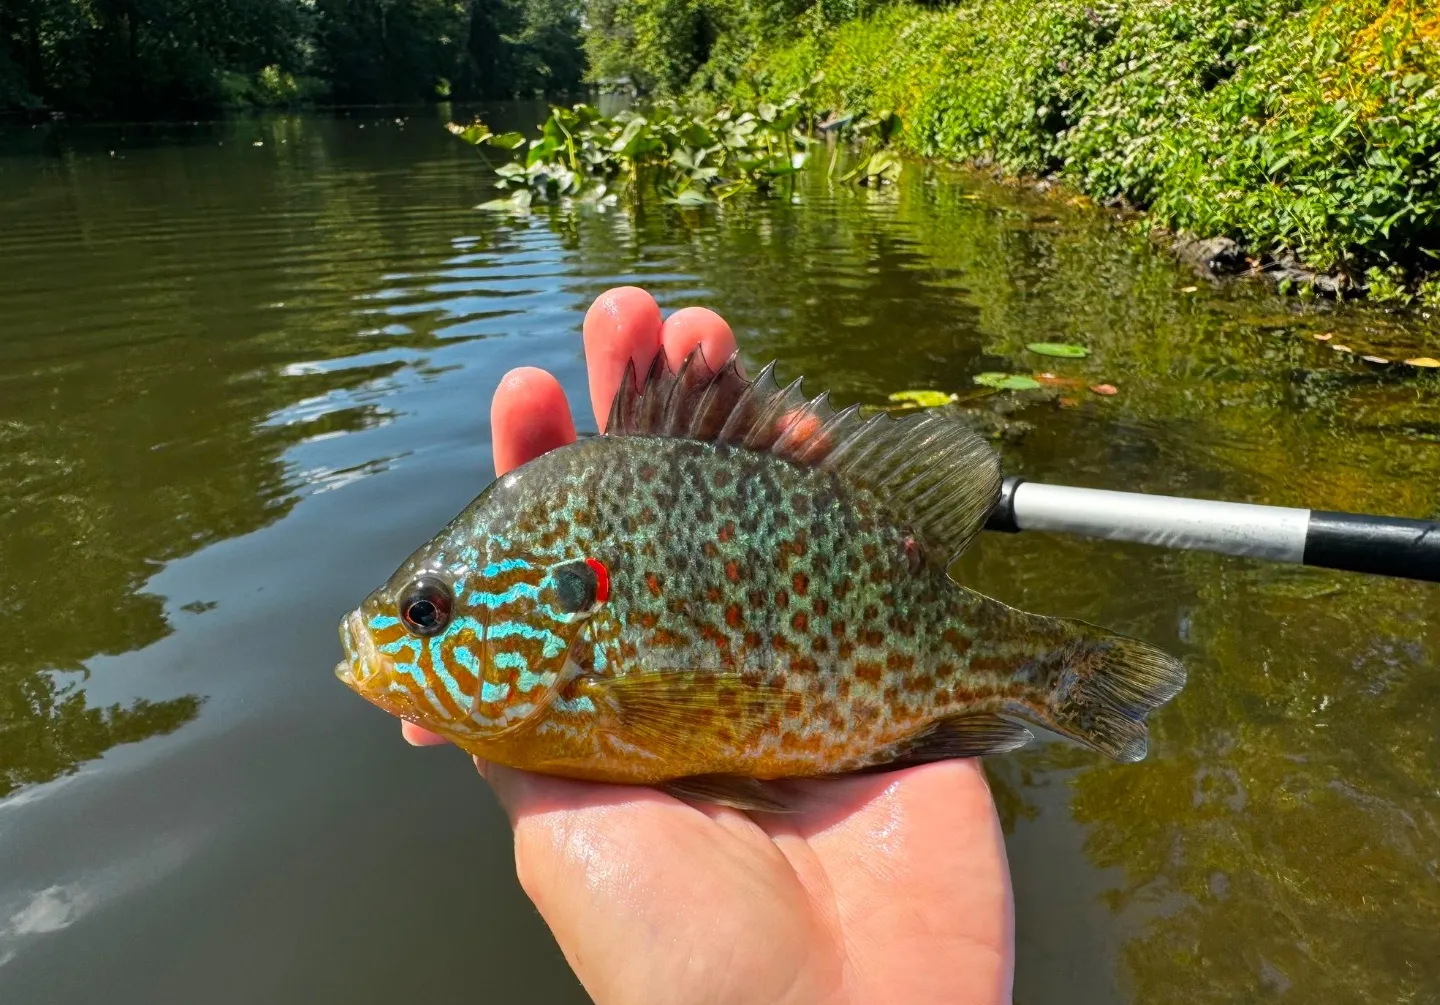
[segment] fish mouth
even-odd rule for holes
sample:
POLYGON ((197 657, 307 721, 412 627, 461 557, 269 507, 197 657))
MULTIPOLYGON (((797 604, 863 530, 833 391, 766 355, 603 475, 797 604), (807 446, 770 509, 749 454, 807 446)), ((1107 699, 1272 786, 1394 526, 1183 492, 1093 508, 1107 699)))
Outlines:
POLYGON ((341 622, 339 632, 346 659, 338 663, 334 669, 336 676, 349 687, 363 694, 363 689, 383 670, 383 661, 363 623, 360 610, 351 611, 341 622))

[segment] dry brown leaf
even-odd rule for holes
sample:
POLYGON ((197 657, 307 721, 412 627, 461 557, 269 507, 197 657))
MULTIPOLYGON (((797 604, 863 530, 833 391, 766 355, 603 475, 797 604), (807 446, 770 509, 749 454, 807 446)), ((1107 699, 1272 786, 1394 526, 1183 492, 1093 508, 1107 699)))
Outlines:
POLYGON ((1118 390, 1113 384, 1099 384, 1090 386, 1090 390, 1095 393, 1106 396, 1110 396, 1118 394, 1118 390))

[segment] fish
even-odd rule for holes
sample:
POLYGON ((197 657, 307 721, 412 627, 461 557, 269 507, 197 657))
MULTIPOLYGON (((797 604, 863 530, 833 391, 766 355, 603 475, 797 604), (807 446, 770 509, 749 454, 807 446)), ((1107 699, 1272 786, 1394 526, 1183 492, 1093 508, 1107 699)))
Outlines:
POLYGON ((632 361, 613 400, 605 431, 547 452, 495 480, 341 621, 340 680, 370 702, 490 762, 572 779, 653 787, 681 797, 756 811, 782 812, 788 803, 777 791, 789 779, 838 777, 1017 750, 1041 727, 1119 762, 1139 762, 1148 752, 1147 714, 1177 696, 1186 682, 1183 662, 1145 642, 1076 620, 1026 613, 961 585, 949 572, 999 500, 999 455, 959 417, 940 410, 867 416, 858 404, 836 410, 827 393, 808 399, 801 378, 781 387, 772 363, 749 380, 735 355, 713 369, 698 348, 672 369, 662 350, 642 379, 632 361))

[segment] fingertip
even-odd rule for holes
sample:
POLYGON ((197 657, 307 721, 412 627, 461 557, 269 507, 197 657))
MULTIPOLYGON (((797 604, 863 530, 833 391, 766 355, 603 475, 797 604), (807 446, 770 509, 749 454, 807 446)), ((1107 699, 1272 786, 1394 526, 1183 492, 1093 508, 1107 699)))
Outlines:
POLYGON ((429 746, 446 744, 450 742, 443 737, 411 722, 402 720, 401 725, 402 738, 412 746, 429 746))
POLYGON ((677 311, 664 321, 661 331, 661 342, 671 366, 676 368, 697 346, 701 348, 704 360, 712 371, 720 368, 736 351, 737 343, 730 325, 716 312, 704 307, 687 307, 677 311))
POLYGON ((583 337, 588 369, 592 408, 602 432, 612 403, 628 364, 633 361, 638 375, 646 373, 660 345, 662 319, 659 307, 648 292, 638 287, 627 286, 611 289, 598 296, 587 311, 583 325, 583 337))
POLYGON ((522 367, 511 370, 503 377, 492 400, 491 415, 494 463, 497 477, 552 449, 573 442, 576 437, 573 421, 565 394, 556 378, 545 370, 533 367, 522 367))

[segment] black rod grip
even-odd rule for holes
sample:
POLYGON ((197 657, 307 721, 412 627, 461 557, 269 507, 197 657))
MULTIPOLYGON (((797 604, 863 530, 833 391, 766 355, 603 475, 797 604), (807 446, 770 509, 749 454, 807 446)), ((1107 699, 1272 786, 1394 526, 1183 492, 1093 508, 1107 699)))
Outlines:
POLYGON ((1440 522, 1312 510, 1308 523, 1303 559, 1304 565, 1356 572, 1401 577, 1440 583, 1440 522))
POLYGON ((1014 505, 1015 490, 1024 480, 1021 476, 1010 475, 1003 478, 999 496, 984 525, 986 530, 1010 533, 1017 533, 1021 530, 1016 521, 1014 505))

